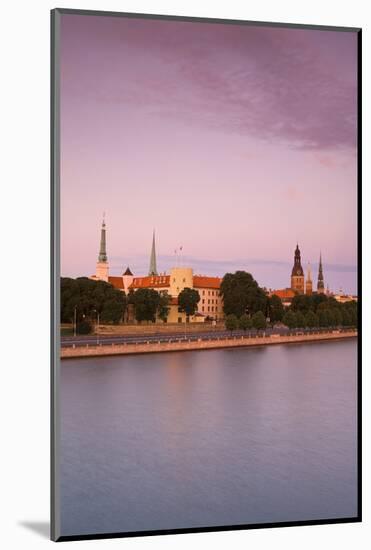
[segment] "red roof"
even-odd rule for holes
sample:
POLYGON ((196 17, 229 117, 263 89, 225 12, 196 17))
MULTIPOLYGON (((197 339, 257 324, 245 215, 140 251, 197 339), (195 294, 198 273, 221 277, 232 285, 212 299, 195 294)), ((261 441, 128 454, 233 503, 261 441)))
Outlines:
POLYGON ((219 289, 220 287, 221 282, 221 278, 217 277, 211 277, 195 275, 193 278, 193 286, 196 288, 219 289))
POLYGON ((148 288, 161 288, 170 286, 170 275, 160 275, 156 276, 134 277, 129 289, 148 288))
POLYGON ((284 289, 272 290, 269 292, 270 296, 275 295, 282 299, 289 299, 293 298, 296 294, 292 289, 288 288, 284 289))
POLYGON ((109 276, 108 278, 108 282, 116 288, 120 290, 124 290, 123 278, 119 276, 109 276))

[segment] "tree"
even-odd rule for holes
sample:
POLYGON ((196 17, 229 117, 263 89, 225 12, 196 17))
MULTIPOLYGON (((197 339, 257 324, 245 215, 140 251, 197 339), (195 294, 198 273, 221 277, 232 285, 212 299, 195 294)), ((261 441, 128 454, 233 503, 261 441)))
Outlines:
POLYGON ((240 317, 239 322, 239 328, 245 331, 252 328, 252 320, 248 315, 244 314, 240 317))
POLYGON ((284 314, 284 307, 280 298, 276 295, 272 295, 268 300, 268 311, 270 319, 270 320, 273 324, 277 322, 282 321, 284 314))
POLYGON ((346 321, 345 326, 357 326, 358 319, 357 302, 353 301, 343 304, 342 309, 343 307, 342 315, 345 320, 346 321))
POLYGON ((179 312, 185 312, 188 320, 190 316, 194 315, 197 309, 198 302, 200 301, 200 296, 197 290, 186 287, 180 292, 178 296, 178 300, 179 312))
POLYGON ((292 301, 291 306, 292 311, 299 312, 303 313, 304 314, 308 312, 313 306, 312 297, 311 295, 303 294, 298 294, 293 297, 292 301))
POLYGON ((261 329, 265 329, 266 327, 266 319, 262 311, 257 311, 252 317, 252 324, 254 328, 258 330, 261 329))
POLYGON ((337 317, 338 310, 335 308, 330 308, 327 310, 328 322, 328 326, 333 327, 338 325, 338 315, 337 317))
POLYGON ((266 311, 267 303, 267 297, 263 289, 259 287, 258 283, 254 279, 251 274, 244 271, 237 271, 233 274, 227 273, 221 282, 220 293, 223 299, 223 309, 226 316, 232 314, 236 315, 239 318, 247 312, 252 314, 258 311, 266 311))
POLYGON ((100 319, 103 322, 118 324, 122 322, 125 309, 123 301, 119 301, 111 298, 104 303, 100 319))
POLYGON ((130 300, 134 307, 135 317, 138 322, 147 321, 155 322, 156 318, 156 313, 158 309, 160 301, 160 297, 159 293, 155 290, 147 288, 140 288, 133 293, 130 297, 130 300))
POLYGON ((337 308, 332 308, 333 318, 334 322, 334 326, 338 326, 341 325, 342 321, 341 311, 340 311, 339 307, 335 307, 337 308))
POLYGON ((306 326, 310 328, 317 327, 319 326, 319 323, 318 316, 311 310, 307 312, 307 313, 305 316, 305 320, 306 326))
POLYGON ((328 297, 324 294, 319 293, 315 293, 311 295, 312 308, 316 313, 319 305, 325 303, 328 301, 328 297))
POLYGON ((294 312, 290 310, 288 310, 284 315, 282 322, 290 329, 295 327, 296 325, 296 317, 294 312))
POLYGON ((351 316, 347 308, 343 307, 342 312, 341 310, 342 320, 342 325, 345 326, 350 326, 352 323, 351 316))
POLYGON ((329 325, 329 320, 328 311, 325 309, 320 309, 318 310, 319 326, 322 327, 328 327, 329 325))
POLYGON ((238 319, 234 314, 230 314, 226 316, 225 321, 225 325, 226 329, 232 331, 237 329, 238 327, 238 319))
POLYGON ((170 309, 170 296, 166 293, 162 294, 160 294, 160 296, 157 313, 159 318, 164 322, 166 322, 170 309))
POLYGON ((302 312, 300 311, 298 311, 295 315, 296 322, 295 325, 298 328, 304 328, 306 325, 305 318, 302 312))
POLYGON ((84 319, 91 321, 96 318, 97 314, 103 315, 102 318, 107 322, 120 322, 125 312, 127 303, 125 293, 115 288, 109 283, 102 281, 92 280, 85 277, 75 279, 69 278, 61 278, 61 322, 75 322, 75 312, 77 324, 84 319))

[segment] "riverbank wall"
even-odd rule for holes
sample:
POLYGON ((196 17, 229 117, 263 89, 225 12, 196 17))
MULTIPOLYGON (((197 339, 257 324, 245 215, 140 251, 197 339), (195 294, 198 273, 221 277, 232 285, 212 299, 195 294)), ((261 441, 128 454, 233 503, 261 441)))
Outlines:
POLYGON ((113 344, 107 345, 103 344, 97 345, 88 344, 84 346, 69 347, 61 348, 61 358, 64 359, 72 358, 123 355, 180 351, 206 350, 213 349, 270 345, 313 342, 329 340, 338 340, 357 337, 357 331, 353 330, 347 331, 332 331, 307 334, 283 335, 275 335, 243 336, 214 338, 209 340, 202 339, 194 340, 186 340, 170 342, 153 341, 125 344, 113 344))

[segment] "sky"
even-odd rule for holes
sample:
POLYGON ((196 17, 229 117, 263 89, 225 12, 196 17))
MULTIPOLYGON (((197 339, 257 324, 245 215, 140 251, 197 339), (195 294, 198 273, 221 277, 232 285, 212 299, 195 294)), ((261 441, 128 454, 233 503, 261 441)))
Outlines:
POLYGON ((61 272, 63 276, 89 276, 95 272, 103 211, 107 226, 107 250, 111 275, 119 275, 129 266, 135 275, 147 275, 153 228, 156 232, 157 266, 162 273, 179 261, 194 268, 196 274, 221 275, 242 268, 252 273, 262 287, 280 288, 289 286, 296 242, 301 249, 303 269, 310 262, 315 280, 320 250, 323 257, 325 284, 335 291, 356 292, 357 228, 357 35, 349 32, 93 16, 65 14, 61 18, 61 272), (174 252, 181 245, 183 258, 176 260, 174 252))

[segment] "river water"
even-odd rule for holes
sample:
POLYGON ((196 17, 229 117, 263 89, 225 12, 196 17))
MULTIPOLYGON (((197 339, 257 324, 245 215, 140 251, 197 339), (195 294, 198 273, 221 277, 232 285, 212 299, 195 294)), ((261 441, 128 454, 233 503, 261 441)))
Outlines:
POLYGON ((345 341, 282 345, 254 348, 166 353, 61 361, 61 466, 60 475, 62 535, 184 528, 352 517, 357 515, 357 434, 356 411, 357 383, 357 345, 354 339, 345 341))

